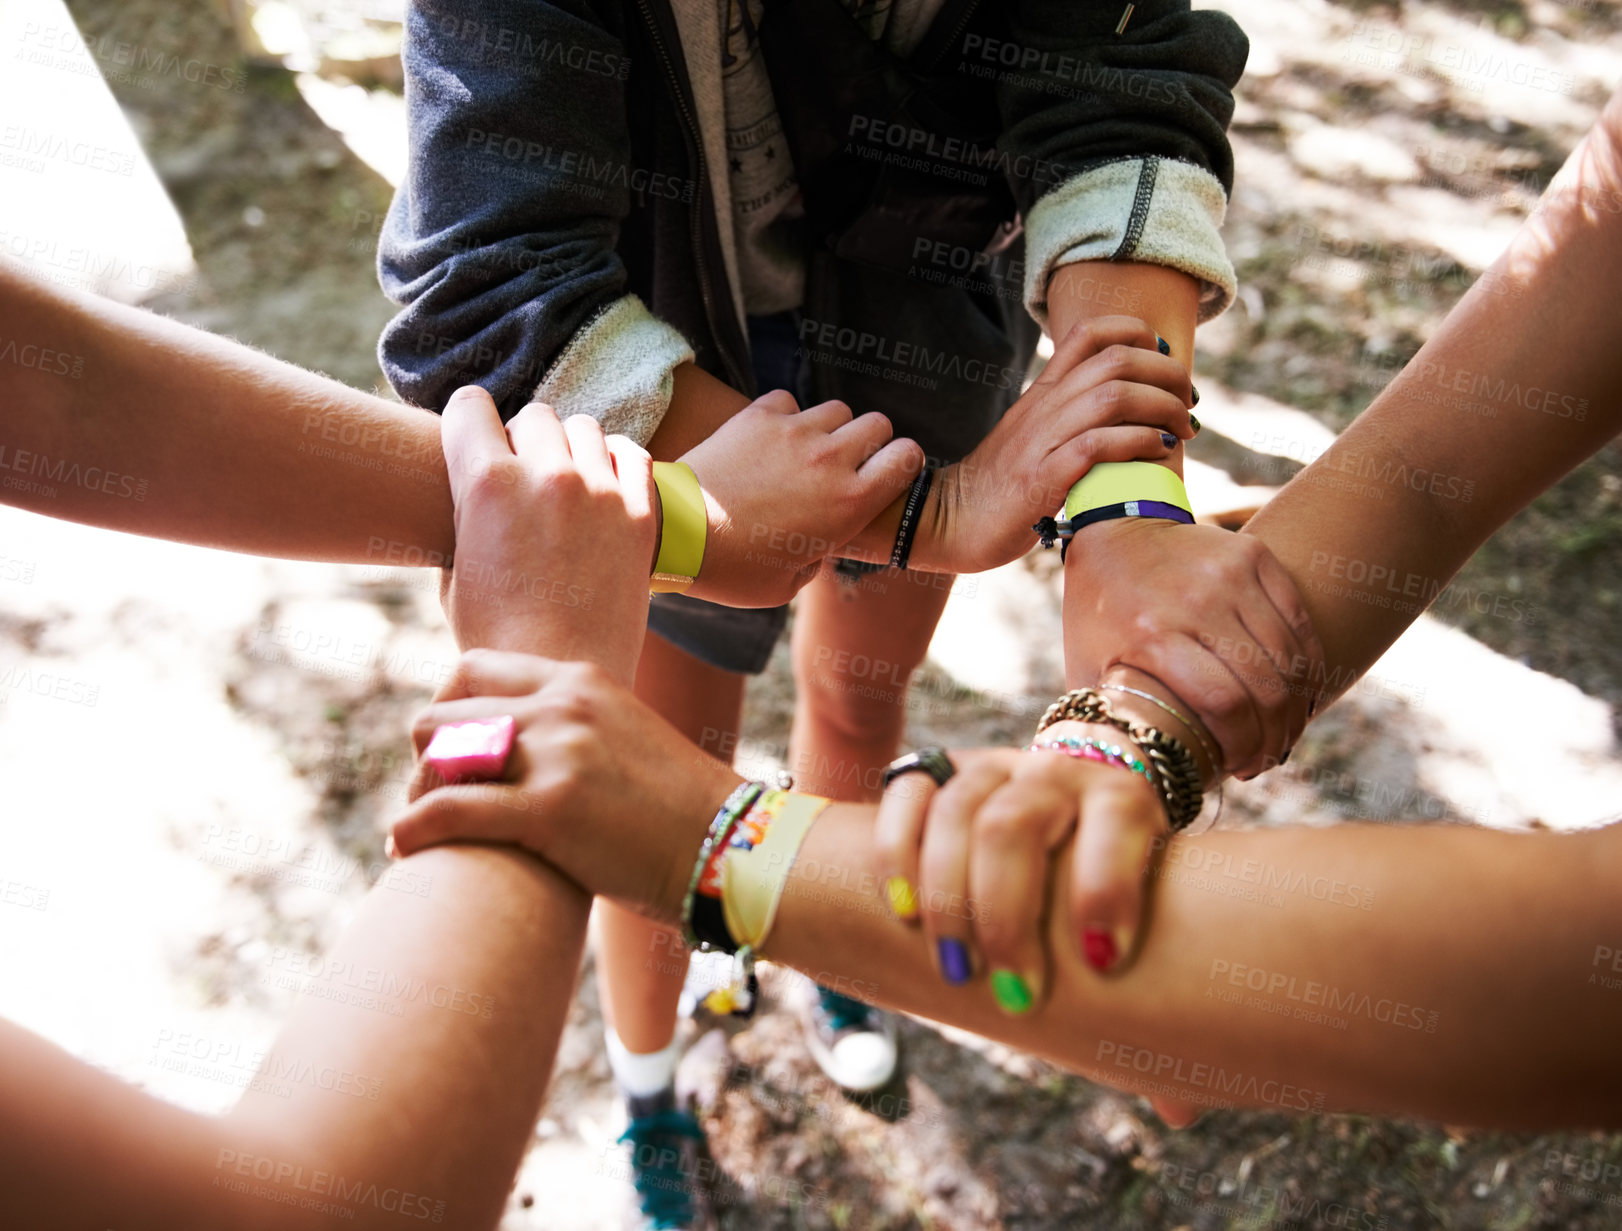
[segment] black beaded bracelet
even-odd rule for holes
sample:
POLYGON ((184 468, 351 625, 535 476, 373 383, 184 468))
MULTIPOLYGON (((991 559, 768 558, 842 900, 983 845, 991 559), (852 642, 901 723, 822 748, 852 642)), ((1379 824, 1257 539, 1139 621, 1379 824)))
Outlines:
POLYGON ((933 481, 934 469, 926 465, 910 489, 904 505, 889 566, 896 569, 906 569, 922 509, 933 481))

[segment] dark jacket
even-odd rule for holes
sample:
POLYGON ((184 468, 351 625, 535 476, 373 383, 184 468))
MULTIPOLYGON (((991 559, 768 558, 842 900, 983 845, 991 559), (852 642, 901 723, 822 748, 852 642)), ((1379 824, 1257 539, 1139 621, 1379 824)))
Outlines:
MULTIPOLYGON (((1232 166, 1225 131, 1248 45, 1230 18, 1171 0, 1144 0, 1118 35, 1122 5, 1050 0, 947 0, 919 46, 904 60, 864 37, 836 0, 769 0, 759 33, 806 206, 806 341, 816 399, 841 396, 859 411, 927 401, 930 413, 957 424, 931 452, 960 456, 1014 398, 1037 333, 1019 286, 1022 219, 1048 194, 1111 163, 1134 162, 1138 191, 1103 257, 1146 259, 1133 249, 1154 193, 1155 164, 1180 164, 1231 188, 1232 166)), ((515 0, 412 0, 404 49, 412 158, 380 237, 380 279, 403 310, 384 332, 379 351, 386 376, 405 400, 437 410, 460 383, 484 384, 507 417, 521 408, 583 329, 629 293, 686 338, 700 367, 752 396, 748 348, 727 275, 691 82, 668 0, 544 3, 515 0)))

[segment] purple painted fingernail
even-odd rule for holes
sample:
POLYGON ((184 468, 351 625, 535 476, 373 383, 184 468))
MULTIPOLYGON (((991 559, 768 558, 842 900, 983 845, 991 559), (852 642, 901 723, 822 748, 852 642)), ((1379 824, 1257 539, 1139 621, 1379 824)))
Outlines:
POLYGON ((1166 432, 1162 432, 1161 437, 1164 447, 1168 449, 1172 449, 1176 447, 1177 439, 1173 434, 1166 432))
POLYGON ((942 938, 937 941, 937 953, 939 963, 943 976, 950 985, 961 985, 968 981, 972 972, 968 951, 961 941, 953 938, 942 938))

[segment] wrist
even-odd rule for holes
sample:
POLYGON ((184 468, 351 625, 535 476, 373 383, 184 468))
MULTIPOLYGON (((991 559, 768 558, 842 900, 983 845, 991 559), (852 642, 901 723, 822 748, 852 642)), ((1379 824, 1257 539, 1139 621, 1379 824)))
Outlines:
POLYGON ((1221 751, 1192 708, 1179 698, 1157 678, 1122 663, 1106 671, 1098 686, 1109 699, 1112 711, 1133 722, 1155 727, 1182 743, 1194 755, 1203 788, 1209 788, 1223 776, 1219 759, 1221 751), (1158 705, 1135 694, 1141 692, 1156 697, 1163 703, 1158 705))
POLYGON ((652 904, 663 918, 679 918, 683 901, 690 885, 693 869, 709 827, 722 805, 744 778, 716 758, 696 753, 693 773, 686 775, 682 790, 673 800, 669 823, 660 828, 672 841, 659 901, 652 904))

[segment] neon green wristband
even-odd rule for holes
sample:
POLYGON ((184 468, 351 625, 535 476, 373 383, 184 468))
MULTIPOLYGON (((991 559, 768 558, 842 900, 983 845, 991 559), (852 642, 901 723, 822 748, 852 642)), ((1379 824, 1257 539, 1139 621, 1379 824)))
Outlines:
POLYGON ((702 567, 707 535, 707 511, 701 489, 695 474, 685 463, 653 462, 652 467, 653 478, 661 500, 662 528, 658 554, 650 581, 650 593, 683 592, 694 582, 702 567))
POLYGON ((1093 509, 1134 501, 1159 501, 1192 512, 1184 483, 1172 470, 1152 462, 1097 463, 1070 489, 1064 507, 1064 518, 1072 520, 1093 509))

